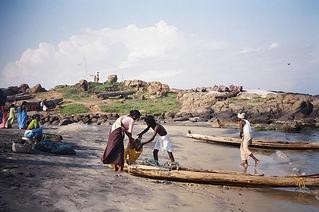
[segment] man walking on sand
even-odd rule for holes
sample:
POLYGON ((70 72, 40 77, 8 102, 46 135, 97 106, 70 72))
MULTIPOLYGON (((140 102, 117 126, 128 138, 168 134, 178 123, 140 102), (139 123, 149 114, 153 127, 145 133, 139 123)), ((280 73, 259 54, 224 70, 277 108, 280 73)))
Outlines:
POLYGON ((249 121, 245 119, 245 113, 238 113, 239 122, 240 126, 240 138, 242 138, 242 141, 240 147, 241 161, 242 159, 241 165, 245 167, 249 166, 248 165, 248 158, 249 156, 254 159, 255 163, 255 165, 258 165, 260 162, 251 152, 248 147, 250 145, 248 144, 252 142, 252 132, 251 128, 250 123, 249 121))

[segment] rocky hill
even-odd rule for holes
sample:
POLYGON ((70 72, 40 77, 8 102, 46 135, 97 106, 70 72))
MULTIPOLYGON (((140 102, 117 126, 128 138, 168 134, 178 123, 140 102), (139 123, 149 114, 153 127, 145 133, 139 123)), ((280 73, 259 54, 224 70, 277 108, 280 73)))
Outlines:
POLYGON ((1 96, 7 96, 7 104, 13 102, 19 105, 23 101, 27 101, 29 105, 29 111, 34 111, 42 114, 42 123, 61 125, 77 122, 100 124, 107 123, 122 114, 126 114, 131 109, 139 109, 144 114, 152 114, 166 121, 176 122, 180 121, 197 122, 209 122, 214 127, 237 127, 237 113, 245 112, 249 120, 257 127, 269 129, 281 129, 287 131, 295 131, 305 127, 319 127, 319 97, 310 95, 280 92, 273 92, 258 90, 245 90, 240 86, 217 86, 183 90, 173 89, 167 85, 160 82, 147 82, 140 80, 126 80, 122 82, 117 82, 117 76, 110 76, 108 81, 103 83, 94 83, 81 80, 76 85, 61 85, 47 91, 39 84, 30 88, 27 84, 2 89, 1 96), (43 112, 40 103, 44 99, 49 108, 49 112, 43 112))

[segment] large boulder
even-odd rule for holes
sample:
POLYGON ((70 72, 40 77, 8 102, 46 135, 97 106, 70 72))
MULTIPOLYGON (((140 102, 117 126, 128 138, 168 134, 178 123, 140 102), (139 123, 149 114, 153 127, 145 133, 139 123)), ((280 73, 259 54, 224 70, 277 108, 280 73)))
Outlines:
POLYGON ((115 74, 111 75, 108 75, 108 82, 111 83, 116 83, 118 79, 117 75, 113 75, 115 74))
POLYGON ((309 115, 313 110, 313 104, 311 102, 307 101, 300 101, 296 102, 293 106, 293 108, 296 110, 293 112, 297 113, 301 113, 305 115, 309 115))
POLYGON ((142 90, 146 89, 147 85, 147 82, 140 80, 125 80, 124 83, 125 86, 128 87, 133 88, 135 90, 140 91, 144 91, 142 90))
POLYGON ((177 98, 182 102, 182 107, 180 111, 183 112, 195 112, 193 111, 199 108, 209 108, 213 106, 216 102, 215 95, 217 94, 206 92, 190 92, 188 93, 180 93, 177 98))
POLYGON ((88 84, 87 80, 80 80, 79 83, 80 88, 84 91, 87 91, 88 89, 88 84))
POLYGON ((15 86, 12 86, 8 87, 9 88, 3 90, 4 94, 7 96, 15 95, 21 93, 19 87, 15 86))
POLYGON ((47 91, 40 85, 42 84, 36 84, 36 85, 30 88, 31 93, 36 93, 43 92, 47 91))
POLYGON ((162 83, 158 82, 159 81, 155 81, 153 82, 149 82, 148 86, 147 90, 148 88, 148 93, 151 94, 160 94, 162 90, 162 83))
POLYGON ((20 91, 23 93, 27 92, 29 88, 30 88, 28 84, 21 84, 19 87, 20 91))

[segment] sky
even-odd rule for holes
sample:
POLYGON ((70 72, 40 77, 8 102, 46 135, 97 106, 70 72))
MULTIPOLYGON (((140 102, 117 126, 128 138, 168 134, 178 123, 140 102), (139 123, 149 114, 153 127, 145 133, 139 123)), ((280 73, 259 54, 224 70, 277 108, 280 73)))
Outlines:
POLYGON ((146 81, 159 81, 172 87, 181 89, 222 85, 241 85, 246 89, 257 89, 304 93, 315 95, 319 94, 319 0, 219 0, 59 0, 0 0, 0 87, 17 86, 25 82, 31 86, 39 83, 48 90, 56 85, 77 83, 81 79, 92 79, 91 75, 99 71, 101 83, 106 81, 109 74, 117 74, 119 81, 138 79, 146 81))

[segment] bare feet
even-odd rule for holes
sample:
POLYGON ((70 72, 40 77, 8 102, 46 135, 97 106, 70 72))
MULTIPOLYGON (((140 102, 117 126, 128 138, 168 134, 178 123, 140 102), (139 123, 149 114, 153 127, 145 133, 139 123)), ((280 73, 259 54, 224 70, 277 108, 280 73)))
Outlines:
POLYGON ((245 167, 249 166, 248 165, 247 161, 242 161, 240 164, 241 166, 245 167))

